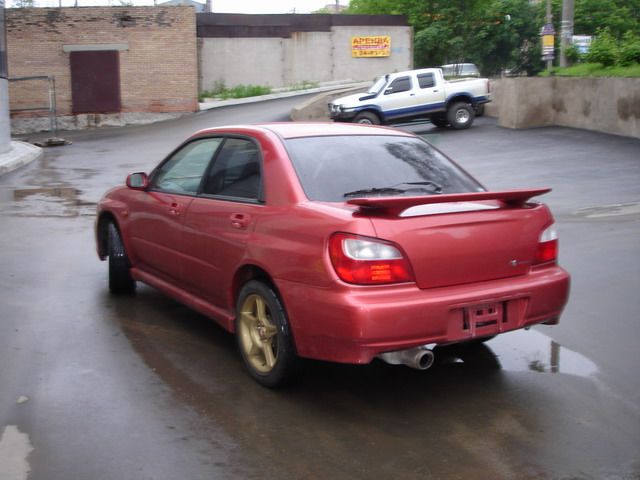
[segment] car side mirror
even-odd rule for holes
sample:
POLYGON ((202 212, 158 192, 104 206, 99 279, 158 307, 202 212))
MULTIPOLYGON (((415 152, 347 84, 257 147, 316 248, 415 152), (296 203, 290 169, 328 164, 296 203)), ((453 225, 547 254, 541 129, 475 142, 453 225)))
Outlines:
POLYGON ((148 177, 146 173, 140 172, 136 172, 138 173, 133 173, 127 176, 126 183, 127 187, 136 190, 146 190, 149 185, 149 181, 148 177))
POLYGON ((394 92, 392 91, 394 91, 392 87, 385 89, 384 94, 384 95, 388 95, 392 93, 394 92))

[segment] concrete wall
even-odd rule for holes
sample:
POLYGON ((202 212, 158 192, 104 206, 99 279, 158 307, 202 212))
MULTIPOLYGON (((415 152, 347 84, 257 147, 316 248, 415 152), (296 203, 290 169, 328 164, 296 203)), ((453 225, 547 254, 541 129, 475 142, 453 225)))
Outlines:
MULTIPOLYGON (((6 19, 9 71, 11 77, 54 75, 56 82, 56 101, 59 115, 70 115, 72 111, 71 78, 69 48, 92 49, 113 49, 119 51, 122 114, 130 113, 191 112, 197 110, 197 46, 195 13, 193 7, 84 7, 80 8, 31 8, 6 10, 6 19)), ((12 82, 10 86, 11 109, 24 108, 48 104, 46 82, 12 82)), ((44 116, 46 111, 34 114, 44 116)))
POLYGON ((293 32, 290 38, 200 38, 200 90, 210 90, 216 82, 223 82, 228 87, 244 84, 267 85, 273 87, 285 87, 306 81, 321 82, 339 80, 367 81, 385 73, 410 69, 412 65, 412 28, 405 26, 335 26, 326 32, 293 32), (391 35, 391 51, 390 57, 372 58, 352 58, 351 53, 351 37, 360 35, 391 35))
POLYGON ((498 111, 499 125, 509 128, 528 128, 554 125, 571 127, 640 138, 640 78, 574 78, 553 77, 549 78, 518 78, 501 80, 498 92, 494 91, 498 111))

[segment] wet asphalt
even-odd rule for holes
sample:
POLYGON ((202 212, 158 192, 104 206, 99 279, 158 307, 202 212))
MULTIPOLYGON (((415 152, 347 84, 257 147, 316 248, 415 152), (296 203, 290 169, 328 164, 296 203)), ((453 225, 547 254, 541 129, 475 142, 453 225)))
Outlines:
POLYGON ((571 299, 560 324, 507 334, 475 348, 439 350, 434 368, 421 372, 376 362, 364 367, 305 361, 301 381, 285 390, 269 391, 257 385, 245 374, 232 337, 209 320, 143 285, 133 297, 111 297, 107 291, 106 266, 96 258, 92 230, 96 202, 107 188, 122 183, 127 172, 149 170, 190 133, 206 126, 286 119, 289 109, 301 99, 289 99, 212 111, 156 125, 62 133, 73 145, 48 149, 41 159, 0 179, 0 479, 190 479, 640 479, 640 320, 640 140, 564 128, 547 128, 518 131, 502 129, 492 119, 480 118, 471 130, 458 132, 437 129, 428 124, 405 127, 427 137, 492 189, 550 186, 555 190, 544 198, 555 214, 560 237, 560 262, 573 276, 571 299))

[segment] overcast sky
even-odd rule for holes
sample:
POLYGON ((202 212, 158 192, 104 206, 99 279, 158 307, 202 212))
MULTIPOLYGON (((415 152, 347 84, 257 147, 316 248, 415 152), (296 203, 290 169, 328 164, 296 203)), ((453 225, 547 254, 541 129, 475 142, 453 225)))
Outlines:
MULTIPOLYGON (((309 13, 318 10, 326 5, 335 3, 335 0, 213 0, 213 11, 220 13, 292 13, 295 8, 295 13, 309 13)), ((58 7, 60 1, 63 6, 74 6, 76 0, 34 0, 37 7, 58 7)), ((120 0, 77 0, 79 6, 120 5, 120 0)), ((153 0, 133 0, 133 5, 154 5, 153 0)), ((15 6, 15 0, 9 0, 5 3, 8 8, 15 6)), ((339 0, 341 5, 348 5, 348 0, 339 0)), ((203 4, 205 0, 195 0, 203 4)), ((166 0, 157 0, 158 4, 166 0)))

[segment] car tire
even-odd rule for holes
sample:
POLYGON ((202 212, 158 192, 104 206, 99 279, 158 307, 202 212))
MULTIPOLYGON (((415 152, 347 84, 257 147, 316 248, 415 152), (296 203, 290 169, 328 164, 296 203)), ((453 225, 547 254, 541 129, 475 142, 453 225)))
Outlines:
POLYGON ((245 365, 251 377, 263 386, 270 388, 278 387, 290 382, 294 378, 297 367, 297 357, 291 332, 287 319, 286 313, 278 296, 274 290, 263 282, 252 280, 245 284, 238 295, 236 311, 236 335, 237 345, 245 365))
POLYGON ((433 125, 440 128, 443 128, 448 126, 448 122, 444 114, 436 114, 432 116, 430 120, 433 125))
POLYGON ((485 104, 479 104, 481 105, 477 105, 475 109, 475 117, 480 117, 484 115, 485 109, 485 104))
POLYGON ((135 292, 136 287, 136 283, 130 272, 130 263, 117 226, 113 223, 109 223, 107 227, 107 231, 108 276, 109 289, 112 294, 130 294, 135 292))
POLYGON ((356 115, 353 120, 353 123, 365 124, 370 125, 380 125, 381 123, 380 119, 377 114, 369 111, 363 111, 356 115))
POLYGON ((447 110, 447 118, 452 128, 459 130, 469 128, 473 123, 475 115, 472 106, 467 103, 459 102, 454 104, 447 110))

